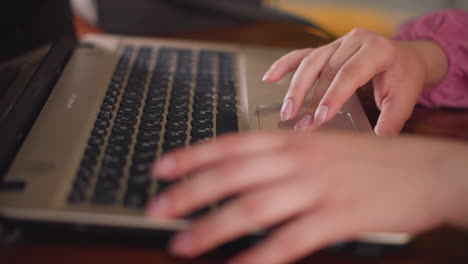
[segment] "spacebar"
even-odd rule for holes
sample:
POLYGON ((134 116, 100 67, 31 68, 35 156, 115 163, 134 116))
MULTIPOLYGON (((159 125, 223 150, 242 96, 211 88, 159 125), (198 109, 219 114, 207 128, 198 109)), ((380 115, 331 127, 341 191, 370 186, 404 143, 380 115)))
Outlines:
POLYGON ((226 112, 228 111, 224 112, 218 112, 217 115, 216 132, 217 136, 219 136, 226 133, 233 132, 237 132, 239 131, 238 122, 238 117, 236 112, 232 111, 226 112))

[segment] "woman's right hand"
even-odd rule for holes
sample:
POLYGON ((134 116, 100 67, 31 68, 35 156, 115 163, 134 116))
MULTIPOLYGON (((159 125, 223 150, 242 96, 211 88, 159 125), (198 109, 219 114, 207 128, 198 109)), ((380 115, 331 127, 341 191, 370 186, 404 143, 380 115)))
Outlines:
POLYGON ((276 62, 265 75, 264 80, 268 82, 277 82, 289 72, 296 71, 284 101, 281 116, 282 121, 292 120, 297 117, 307 94, 318 79, 317 87, 311 102, 319 102, 317 107, 312 108, 304 114, 295 127, 299 129, 313 129, 330 120, 338 113, 349 98, 354 94, 357 89, 373 79, 375 94, 375 101, 381 112, 375 131, 377 135, 397 135, 410 116, 417 101, 425 87, 435 84, 443 78, 448 68, 448 60, 443 50, 434 42, 428 40, 407 42, 391 40, 374 32, 361 28, 357 28, 341 38, 321 48, 297 50, 286 55, 276 62))

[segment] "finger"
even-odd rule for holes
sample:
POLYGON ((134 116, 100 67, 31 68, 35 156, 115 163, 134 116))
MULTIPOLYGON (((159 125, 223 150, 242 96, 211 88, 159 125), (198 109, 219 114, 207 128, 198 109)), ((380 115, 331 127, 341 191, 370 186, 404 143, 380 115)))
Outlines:
POLYGON ((360 41, 348 40, 344 40, 342 44, 332 56, 325 66, 320 74, 319 80, 315 90, 311 99, 309 108, 307 112, 300 120, 296 125, 296 129, 313 129, 316 127, 312 126, 313 122, 313 114, 318 104, 323 97, 326 92, 333 81, 336 75, 345 63, 360 49, 361 45, 360 41))
POLYGON ((228 263, 257 264, 269 264, 290 263, 294 260, 298 259, 324 247, 340 241, 345 241, 350 239, 356 234, 349 223, 349 219, 345 219, 346 215, 338 211, 319 211, 317 212, 312 212, 289 223, 275 232, 264 242, 250 250, 237 257, 228 263))
POLYGON ((198 208, 206 206, 227 197, 244 190, 249 189, 270 183, 292 175, 297 169, 297 161, 285 154, 281 153, 255 157, 249 157, 239 160, 233 160, 220 164, 214 168, 210 168, 192 177, 188 180, 170 189, 155 199, 148 208, 148 213, 153 216, 168 218, 174 218, 185 215, 198 208), (271 164, 278 164, 273 170, 271 164))
POLYGON ((224 243, 247 234, 252 233, 279 223, 297 214, 310 206, 310 201, 314 200, 310 193, 310 189, 305 188, 303 182, 299 180, 291 181, 288 179, 269 188, 263 188, 253 192, 231 202, 217 211, 199 221, 188 230, 178 235, 171 244, 172 251, 179 255, 187 257, 194 257, 214 248, 224 243), (193 242, 191 246, 181 245, 179 241, 184 240, 188 235, 193 242))
POLYGON ((339 46, 339 42, 335 42, 333 43, 315 50, 303 59, 293 78, 289 89, 285 98, 281 112, 281 117, 282 121, 290 120, 295 118, 299 112, 307 94, 313 86, 325 64, 336 50, 339 46))
POLYGON ((386 70, 392 62, 392 57, 391 52, 382 53, 379 45, 368 42, 361 47, 341 68, 327 91, 318 106, 314 116, 314 126, 317 127, 333 118, 340 110, 349 98, 354 94, 357 89, 365 84, 376 75, 386 70))
POLYGON ((277 135, 269 134, 246 134, 242 135, 236 134, 225 136, 210 142, 200 144, 190 148, 177 150, 164 156, 156 162, 153 168, 153 175, 157 175, 158 178, 168 180, 174 179, 199 169, 210 164, 241 155, 252 155, 272 151, 280 146, 284 143, 277 135))
POLYGON ((319 81, 317 85, 317 88, 313 95, 311 102, 315 102, 317 104, 323 96, 328 89, 335 77, 338 72, 342 67, 361 47, 361 42, 354 40, 343 40, 342 44, 332 56, 325 66, 320 74, 319 81))
POLYGON ((383 101, 381 107, 381 112, 374 130, 375 134, 379 136, 395 136, 399 134, 407 120, 409 119, 413 111, 413 107, 408 107, 412 102, 408 102, 407 98, 388 98, 383 101))
POLYGON ((294 51, 287 54, 274 63, 263 77, 263 80, 271 83, 276 82, 282 79, 286 74, 291 72, 297 69, 303 59, 315 49, 309 48, 307 49, 303 49, 294 51))

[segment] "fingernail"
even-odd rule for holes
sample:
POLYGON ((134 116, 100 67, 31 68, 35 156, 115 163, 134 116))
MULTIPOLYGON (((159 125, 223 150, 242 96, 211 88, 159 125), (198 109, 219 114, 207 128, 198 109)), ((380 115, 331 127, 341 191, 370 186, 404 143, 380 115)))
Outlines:
POLYGON ((290 98, 288 98, 283 104, 280 115, 281 117, 281 121, 288 121, 291 117, 294 105, 293 100, 290 98))
POLYGON ((298 130, 305 130, 310 124, 311 119, 312 121, 312 116, 308 114, 304 116, 303 116, 297 124, 296 123, 295 129, 298 130))
POLYGON ((175 255, 185 255, 189 254, 193 247, 193 235, 188 231, 178 234, 172 241, 170 247, 170 251, 175 255))
POLYGON ((265 74, 263 77, 262 81, 265 81, 269 79, 271 75, 272 69, 269 69, 265 74))
POLYGON ((158 173, 165 174, 171 173, 176 167, 176 163, 174 158, 173 156, 169 154, 160 159, 156 164, 156 170, 158 173))
POLYGON ((151 203, 147 210, 148 214, 152 216, 160 217, 165 216, 168 214, 170 206, 170 202, 169 199, 163 196, 162 196, 158 198, 157 197, 155 201, 151 203))
POLYGON ((321 126, 323 124, 327 117, 328 111, 328 107, 325 105, 320 105, 317 109, 315 113, 314 119, 317 126, 321 126))

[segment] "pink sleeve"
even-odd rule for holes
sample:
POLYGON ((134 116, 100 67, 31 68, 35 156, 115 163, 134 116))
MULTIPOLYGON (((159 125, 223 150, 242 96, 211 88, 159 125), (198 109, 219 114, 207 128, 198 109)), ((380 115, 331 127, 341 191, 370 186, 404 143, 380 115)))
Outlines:
POLYGON ((428 87, 419 99, 418 103, 425 106, 434 108, 445 107, 468 108, 468 11, 457 10, 453 9, 446 9, 410 21, 402 25, 396 38, 400 40, 415 40, 428 39, 437 42, 445 51, 449 59, 449 69, 444 79, 432 87, 428 87))

